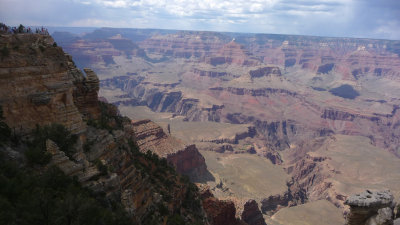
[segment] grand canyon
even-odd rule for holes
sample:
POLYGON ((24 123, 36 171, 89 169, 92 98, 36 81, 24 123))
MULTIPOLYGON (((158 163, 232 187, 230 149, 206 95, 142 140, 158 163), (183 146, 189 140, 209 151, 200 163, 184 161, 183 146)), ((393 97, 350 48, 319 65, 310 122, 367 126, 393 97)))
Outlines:
MULTIPOLYGON (((78 28, 52 28, 51 35, 25 32, 11 34, 0 31, 0 109, 0 170, 9 173, 8 161, 18 162, 17 168, 26 168, 40 178, 54 165, 85 188, 99 201, 113 210, 122 208, 124 213, 113 215, 111 224, 126 224, 115 218, 126 218, 134 224, 202 224, 219 225, 354 224, 393 224, 396 202, 400 201, 400 61, 400 41, 374 39, 334 38, 310 36, 146 29, 98 28, 83 32, 78 28)), ((6 204, 2 196, 0 203, 2 209, 22 209, 19 204, 6 204)), ((5 183, 14 176, 2 175, 0 181, 5 183)), ((15 193, 4 187, 0 193, 15 193)), ((18 222, 18 216, 6 218, 18 222)), ((43 209, 41 200, 38 208, 43 209)))
POLYGON ((380 190, 390 189, 397 200, 400 196, 399 182, 400 158, 400 108, 400 41, 285 35, 139 29, 102 28, 78 35, 55 29, 53 35, 57 43, 72 56, 78 67, 90 67, 98 74, 100 81, 100 97, 117 106, 121 113, 139 122, 149 118, 158 124, 167 135, 182 140, 186 145, 195 144, 203 157, 208 171, 192 177, 193 181, 207 185, 216 197, 234 202, 238 218, 248 201, 255 200, 268 224, 342 224, 350 209, 344 203, 349 196, 367 189, 380 190))

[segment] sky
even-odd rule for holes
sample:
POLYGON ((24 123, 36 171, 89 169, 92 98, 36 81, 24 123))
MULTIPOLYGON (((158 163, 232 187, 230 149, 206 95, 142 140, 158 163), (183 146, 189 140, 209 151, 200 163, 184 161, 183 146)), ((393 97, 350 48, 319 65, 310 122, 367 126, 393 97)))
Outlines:
POLYGON ((354 37, 388 39, 400 40, 400 0, 227 0, 106 0, 0 0, 0 22, 13 25, 50 26, 77 27, 109 27, 132 28, 158 28, 167 29, 221 31, 257 33, 292 34, 340 37, 354 37))

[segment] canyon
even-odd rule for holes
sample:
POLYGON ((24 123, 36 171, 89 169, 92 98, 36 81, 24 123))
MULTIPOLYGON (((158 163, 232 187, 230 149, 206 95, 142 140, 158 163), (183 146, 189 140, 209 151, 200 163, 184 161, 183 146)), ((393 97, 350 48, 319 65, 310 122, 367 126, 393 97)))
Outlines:
MULTIPOLYGON (((69 53, 80 68, 89 67, 98 74, 100 86, 99 95, 108 102, 116 105, 121 113, 133 119, 133 129, 142 135, 146 143, 138 143, 143 152, 150 150, 174 163, 178 171, 190 175, 193 181, 208 185, 213 195, 218 199, 232 201, 235 205, 237 218, 247 214, 242 211, 250 206, 246 203, 253 199, 259 207, 267 224, 290 224, 306 213, 305 225, 327 220, 326 224, 342 224, 350 208, 343 203, 348 197, 365 189, 377 190, 390 189, 398 202, 400 195, 399 182, 400 148, 400 116, 399 112, 400 98, 400 41, 284 35, 186 31, 101 28, 78 36, 57 31, 53 35, 58 44, 69 53), (168 146, 160 154, 155 146, 168 146), (184 158, 186 163, 175 160, 177 156, 184 158), (193 170, 188 164, 196 166, 193 170), (160 125, 152 124, 149 119, 160 125)), ((45 96, 33 96, 34 101, 40 103, 45 96)), ((78 120, 70 126, 80 127, 78 120)))
MULTIPOLYGON (((35 34, 29 33, 7 34, 0 33, 0 47, 7 50, 9 54, 2 54, 0 64, 1 141, 0 147, 2 182, 6 182, 11 163, 16 166, 13 173, 17 170, 42 178, 44 174, 57 168, 61 173, 86 190, 107 208, 113 212, 121 206, 125 213, 112 218, 118 221, 126 216, 130 224, 204 224, 221 225, 228 221, 233 221, 238 224, 247 224, 237 217, 234 202, 227 200, 220 200, 211 195, 203 195, 197 186, 189 180, 199 181, 212 176, 208 170, 204 158, 194 144, 187 144, 165 132, 159 125, 149 120, 134 120, 121 116, 118 108, 99 96, 100 84, 99 78, 93 70, 86 68, 82 70, 77 68, 71 56, 55 43, 52 37, 46 34, 35 34), (215 206, 221 211, 215 213, 215 206)), ((40 221, 40 213, 34 215, 35 219, 25 217, 36 209, 27 207, 22 214, 12 211, 16 206, 11 206, 7 209, 19 216, 18 221, 40 221)), ((55 185, 62 185, 59 175, 49 177, 55 185)), ((2 200, 13 196, 5 196, 2 189, 2 200)), ((85 220, 93 219, 102 222, 100 218, 85 218, 85 220)), ((54 218, 44 217, 44 221, 50 221, 54 218)), ((85 208, 94 202, 86 202, 85 208)), ((13 221, 13 217, 8 217, 9 221, 13 221)), ((24 190, 26 195, 31 190, 24 190)), ((55 201, 53 196, 49 201, 55 201)))

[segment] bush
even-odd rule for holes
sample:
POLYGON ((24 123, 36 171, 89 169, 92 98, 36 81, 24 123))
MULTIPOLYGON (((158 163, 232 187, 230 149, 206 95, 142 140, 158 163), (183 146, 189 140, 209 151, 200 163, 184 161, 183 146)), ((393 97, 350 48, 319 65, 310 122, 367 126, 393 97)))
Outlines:
POLYGON ((23 33, 25 28, 21 23, 18 28, 18 31, 19 33, 23 33))
POLYGON ((35 164, 43 165, 48 163, 51 158, 46 150, 46 140, 49 139, 55 142, 61 151, 63 151, 70 159, 77 150, 73 147, 77 140, 77 136, 70 133, 63 125, 59 124, 51 124, 53 125, 43 127, 37 126, 32 135, 32 140, 28 144, 28 149, 25 154, 29 162, 35 164))
POLYGON ((53 44, 53 47, 57 47, 57 43, 55 41, 53 44))
POLYGON ((83 149, 85 153, 91 152, 90 151, 91 149, 94 144, 95 141, 93 140, 87 140, 83 146, 83 149))
POLYGON ((167 223, 167 225, 185 225, 185 221, 184 220, 180 214, 174 214, 174 215, 169 217, 167 223))
POLYGON ((8 57, 10 53, 10 52, 7 46, 4 46, 1 51, 1 55, 4 57, 8 57))
POLYGON ((103 176, 108 174, 108 170, 107 166, 104 165, 101 160, 97 160, 96 159, 95 164, 97 168, 100 172, 100 176, 103 176))
POLYGON ((47 152, 45 147, 41 146, 33 147, 33 146, 29 148, 24 153, 29 163, 32 164, 45 165, 50 162, 51 156, 51 154, 47 152))
POLYGON ((0 155, 0 224, 19 224, 23 225, 34 224, 56 224, 65 225, 74 224, 78 225, 82 224, 93 225, 98 224, 109 225, 113 224, 120 225, 125 225, 132 224, 127 214, 120 203, 114 202, 111 206, 107 206, 101 203, 109 201, 102 196, 96 195, 92 192, 82 187, 79 182, 65 175, 62 171, 55 167, 51 167, 47 170, 40 173, 30 169, 17 166, 14 162, 5 160, 0 155))
POLYGON ((11 137, 11 130, 8 125, 4 122, 3 111, 2 107, 0 105, 0 145, 3 144, 8 141, 11 137))
POLYGON ((114 105, 100 101, 99 104, 101 115, 99 119, 97 120, 89 119, 87 122, 88 125, 91 126, 101 129, 105 129, 110 131, 115 130, 119 130, 123 129, 123 121, 126 119, 118 114, 118 110, 114 105))
POLYGON ((397 207, 396 217, 399 218, 400 218, 400 204, 398 204, 397 207))
POLYGON ((45 51, 45 47, 43 45, 39 45, 39 50, 40 48, 41 52, 44 52, 45 51))

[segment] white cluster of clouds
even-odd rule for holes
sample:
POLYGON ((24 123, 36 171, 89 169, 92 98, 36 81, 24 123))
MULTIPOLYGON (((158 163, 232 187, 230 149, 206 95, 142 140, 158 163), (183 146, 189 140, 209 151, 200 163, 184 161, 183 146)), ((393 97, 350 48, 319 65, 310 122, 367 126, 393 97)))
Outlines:
POLYGON ((17 24, 21 23, 35 25, 113 27, 127 27, 206 30, 241 32, 267 33, 306 34, 311 35, 368 37, 400 39, 400 33, 394 29, 400 30, 400 0, 394 0, 34 0, 1 0, 0 21, 17 24))

